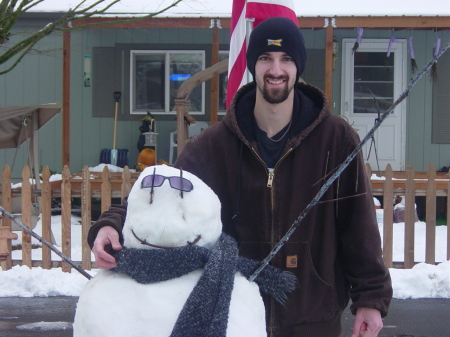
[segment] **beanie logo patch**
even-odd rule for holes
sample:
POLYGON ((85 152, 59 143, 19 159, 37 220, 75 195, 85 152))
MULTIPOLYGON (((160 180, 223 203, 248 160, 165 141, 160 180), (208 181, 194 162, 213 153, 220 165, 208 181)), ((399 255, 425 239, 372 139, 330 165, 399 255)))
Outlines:
POLYGON ((282 41, 284 40, 280 39, 275 40, 269 39, 267 41, 267 45, 270 46, 277 46, 281 47, 282 45, 282 41))

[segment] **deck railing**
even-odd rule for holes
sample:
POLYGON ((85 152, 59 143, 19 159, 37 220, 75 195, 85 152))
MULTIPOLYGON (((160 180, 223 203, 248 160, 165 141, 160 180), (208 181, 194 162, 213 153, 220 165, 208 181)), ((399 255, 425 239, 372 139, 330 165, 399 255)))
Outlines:
MULTIPOLYGON (((427 172, 415 172, 411 164, 405 172, 393 172, 389 164, 384 172, 376 173, 378 177, 371 179, 373 196, 382 196, 384 201, 383 236, 383 247, 384 261, 387 267, 412 268, 417 262, 435 263, 436 198, 446 198, 446 211, 447 227, 450 216, 450 200, 449 196, 450 184, 448 172, 436 172, 432 164, 427 172), (405 248, 404 261, 393 261, 393 200, 395 195, 405 196, 405 248), (426 250, 425 261, 414 261, 414 250, 415 198, 423 195, 426 199, 426 250)), ((43 167, 41 189, 37 191, 30 182, 31 174, 28 165, 23 168, 21 188, 11 189, 11 172, 7 165, 2 171, 1 206, 11 212, 13 198, 21 197, 22 208, 21 221, 30 228, 32 203, 39 200, 42 225, 42 237, 50 243, 52 238, 51 225, 52 199, 61 198, 61 252, 70 258, 72 242, 71 235, 72 198, 81 198, 81 209, 82 243, 75 243, 82 246, 82 261, 74 261, 87 271, 96 266, 91 259, 91 252, 86 240, 92 217, 92 198, 100 198, 102 212, 109 208, 112 198, 122 198, 128 195, 139 173, 131 173, 127 166, 121 173, 110 172, 106 166, 102 173, 90 172, 87 166, 81 172, 71 175, 68 167, 64 167, 61 180, 50 182, 50 168, 43 167)), ((7 270, 18 264, 31 267, 40 266, 46 269, 61 267, 63 271, 70 272, 72 267, 65 261, 51 261, 51 250, 43 244, 41 260, 32 259, 31 236, 24 231, 22 233, 22 260, 11 260, 11 240, 15 234, 11 230, 11 220, 3 215, 0 228, 0 258, 2 269, 7 270)), ((447 231, 447 259, 450 259, 450 231, 447 231)), ((367 166, 367 174, 372 177, 372 170, 367 166)))

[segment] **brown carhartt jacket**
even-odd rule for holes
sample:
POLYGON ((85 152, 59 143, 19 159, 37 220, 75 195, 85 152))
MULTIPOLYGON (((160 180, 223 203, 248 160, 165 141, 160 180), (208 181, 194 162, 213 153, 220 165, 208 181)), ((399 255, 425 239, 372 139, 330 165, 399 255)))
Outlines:
MULTIPOLYGON (((310 85, 300 83, 296 89, 318 106, 320 112, 309 125, 287 142, 284 152, 273 170, 269 170, 261 158, 255 141, 245 137, 241 130, 244 124, 236 116, 236 101, 255 90, 252 83, 245 86, 236 94, 230 107, 222 122, 210 127, 188 142, 175 165, 196 175, 212 188, 219 197, 222 205, 223 230, 237 239, 241 255, 252 259, 263 260, 316 195, 326 180, 350 154, 359 142, 356 131, 343 119, 330 113, 325 95, 318 89, 310 85)), ((299 287, 289 295, 284 307, 265 297, 269 336, 331 337, 340 335, 340 316, 351 297, 353 314, 360 306, 378 309, 385 317, 392 295, 391 281, 388 270, 383 264, 380 238, 369 180, 366 175, 362 158, 359 154, 329 188, 318 204, 312 208, 291 237, 272 260, 271 265, 293 272, 298 277, 299 287)), ((120 231, 126 212, 126 206, 119 206, 104 213, 91 230, 88 241, 92 244, 99 228, 106 225, 112 225, 120 231)), ((253 110, 245 111, 241 109, 238 114, 253 114, 253 110)))

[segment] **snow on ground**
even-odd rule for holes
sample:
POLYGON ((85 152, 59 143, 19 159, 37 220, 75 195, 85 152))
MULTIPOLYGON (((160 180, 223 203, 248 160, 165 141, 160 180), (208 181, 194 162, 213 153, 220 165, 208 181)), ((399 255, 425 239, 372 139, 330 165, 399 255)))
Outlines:
MULTIPOLYGON (((71 273, 64 273, 59 269, 45 270, 39 267, 30 269, 24 266, 16 266, 9 270, 0 272, 0 297, 16 296, 21 297, 73 296, 79 296, 82 289, 88 280, 74 269, 71 273)), ((450 261, 446 261, 446 250, 447 226, 437 226, 436 231, 436 261, 441 263, 436 266, 422 263, 409 270, 395 269, 390 269, 394 290, 394 297, 399 299, 416 298, 450 298, 450 261)), ((81 258, 81 217, 72 216, 71 220, 72 238, 72 244, 71 259, 78 262, 81 258)), ((416 222, 415 227, 415 261, 425 261, 425 222, 416 222)), ((403 239, 404 223, 395 223, 394 228, 394 261, 403 261, 403 255, 404 243, 403 239)), ((52 216, 52 231, 56 241, 56 247, 61 251, 61 216, 52 216)), ((42 248, 32 249, 32 259, 41 259, 42 248)), ((12 255, 13 259, 21 259, 22 250, 14 250, 12 255)), ((13 245, 21 244, 21 232, 15 232, 20 237, 12 241, 13 245)), ((41 235, 42 231, 40 219, 35 229, 36 234, 41 235)), ((52 260, 62 260, 59 256, 52 252, 52 260)), ((32 237, 32 244, 40 244, 38 240, 32 237)), ((94 276, 98 270, 93 270, 88 272, 94 276)), ((382 224, 378 224, 383 238, 382 224)))

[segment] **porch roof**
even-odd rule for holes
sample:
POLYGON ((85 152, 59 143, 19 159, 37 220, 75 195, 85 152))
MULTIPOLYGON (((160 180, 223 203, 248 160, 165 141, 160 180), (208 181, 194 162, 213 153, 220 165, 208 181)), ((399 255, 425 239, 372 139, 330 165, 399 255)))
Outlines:
MULTIPOLYGON (((376 1, 360 0, 349 0, 345 1, 327 0, 318 1, 304 0, 291 0, 298 17, 324 17, 349 16, 450 16, 450 0, 434 0, 431 6, 429 2, 423 1, 397 0, 380 0, 376 1)), ((157 16, 160 17, 208 17, 213 18, 218 17, 229 18, 231 14, 232 1, 214 0, 185 0, 176 6, 157 16)), ((122 0, 108 9, 107 13, 113 16, 135 16, 154 12, 170 5, 174 0, 149 1, 145 0, 122 0)), ((66 11, 80 2, 72 0, 46 0, 31 8, 28 12, 42 12, 53 13, 66 11)), ((267 0, 259 0, 263 2, 270 2, 267 0)), ((112 1, 105 1, 106 5, 112 1)))

